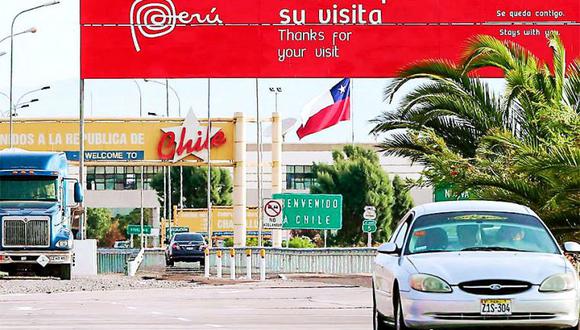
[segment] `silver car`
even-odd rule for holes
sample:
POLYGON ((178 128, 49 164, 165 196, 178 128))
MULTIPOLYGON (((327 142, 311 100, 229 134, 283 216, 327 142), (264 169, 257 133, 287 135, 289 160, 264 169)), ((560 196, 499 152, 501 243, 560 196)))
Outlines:
MULTIPOLYGON (((388 329, 469 327, 516 326, 528 327, 534 326, 577 329, 580 310, 580 286, 577 272, 558 246, 554 238, 539 217, 527 207, 510 203, 482 201, 462 201, 427 204, 414 208, 402 219, 390 240, 379 247, 374 266, 373 279, 374 329, 388 329)), ((580 243, 568 242, 563 245, 567 253, 580 253, 580 243)))

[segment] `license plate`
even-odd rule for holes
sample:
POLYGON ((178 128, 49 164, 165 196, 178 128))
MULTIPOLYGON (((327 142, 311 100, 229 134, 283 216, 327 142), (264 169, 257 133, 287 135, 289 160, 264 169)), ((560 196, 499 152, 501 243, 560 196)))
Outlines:
POLYGON ((511 299, 481 299, 481 307, 480 309, 481 315, 512 315, 512 308, 511 299))
POLYGON ((193 250, 193 247, 187 247, 186 250, 193 250))

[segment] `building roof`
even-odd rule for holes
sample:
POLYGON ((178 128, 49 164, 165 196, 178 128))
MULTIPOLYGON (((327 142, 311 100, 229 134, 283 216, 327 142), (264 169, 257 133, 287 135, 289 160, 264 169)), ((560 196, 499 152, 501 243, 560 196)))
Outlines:
POLYGON ((450 201, 448 202, 441 202, 424 204, 414 208, 415 214, 417 216, 431 214, 452 212, 471 211, 489 211, 502 212, 526 214, 535 214, 532 210, 527 207, 515 203, 491 201, 450 201))

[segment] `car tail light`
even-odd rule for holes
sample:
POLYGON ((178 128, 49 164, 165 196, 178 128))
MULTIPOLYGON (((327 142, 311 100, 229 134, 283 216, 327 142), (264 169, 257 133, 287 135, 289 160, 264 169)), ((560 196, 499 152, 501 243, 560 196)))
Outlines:
POLYGON ((204 251, 207 247, 207 245, 200 245, 199 248, 200 251, 204 251))
POLYGON ((172 245, 172 249, 177 250, 181 249, 180 248, 179 244, 177 243, 175 243, 172 245))

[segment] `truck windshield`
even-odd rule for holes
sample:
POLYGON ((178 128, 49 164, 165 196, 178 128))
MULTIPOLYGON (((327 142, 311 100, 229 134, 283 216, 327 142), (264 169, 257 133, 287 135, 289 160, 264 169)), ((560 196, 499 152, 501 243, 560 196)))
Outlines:
POLYGON ((57 201, 57 179, 53 177, 14 176, 8 177, 4 176, 0 178, 0 201, 29 201, 33 200, 38 201, 57 201))

